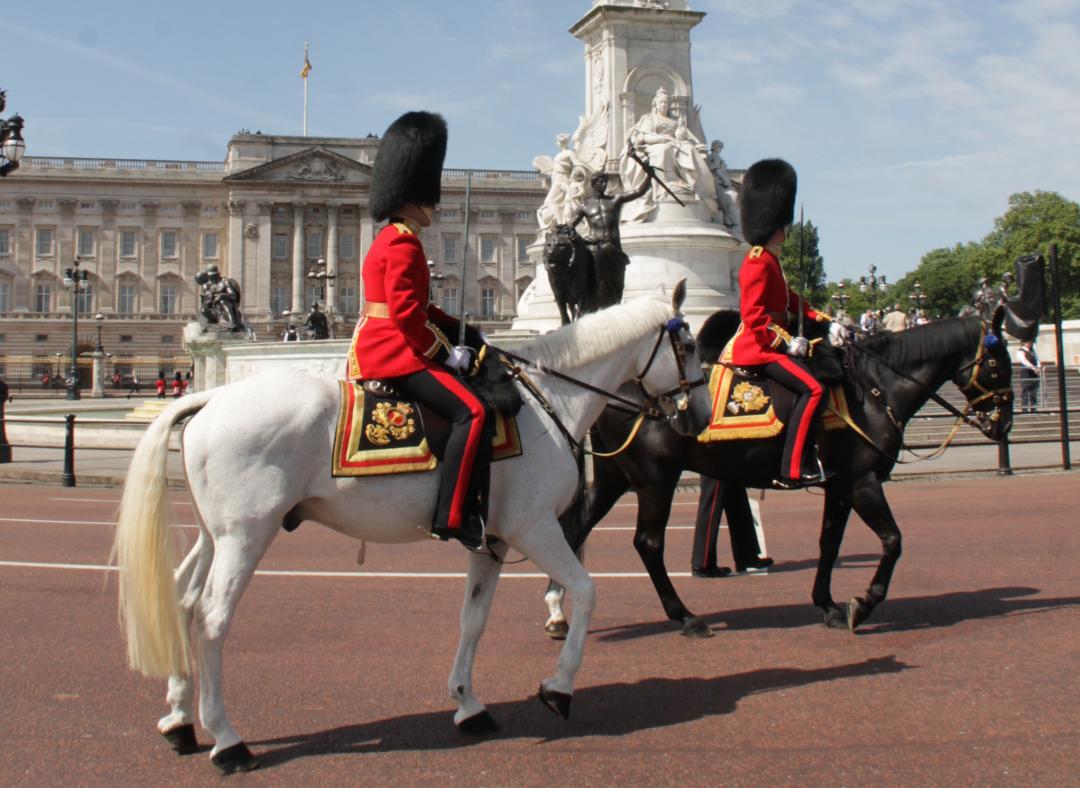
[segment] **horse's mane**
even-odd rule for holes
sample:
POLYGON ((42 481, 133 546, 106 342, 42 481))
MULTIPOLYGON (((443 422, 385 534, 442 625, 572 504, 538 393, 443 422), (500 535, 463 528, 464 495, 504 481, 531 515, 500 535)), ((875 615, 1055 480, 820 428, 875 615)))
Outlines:
POLYGON ((590 363, 613 352, 624 348, 631 342, 653 333, 672 316, 671 303, 662 296, 649 296, 583 316, 577 320, 535 340, 521 348, 522 354, 534 361, 551 368, 572 367, 590 363))
POLYGON ((862 340, 860 344, 880 357, 891 366, 901 369, 934 359, 951 356, 963 350, 972 349, 981 334, 981 322, 977 317, 950 318, 915 327, 896 333, 884 332, 862 340))

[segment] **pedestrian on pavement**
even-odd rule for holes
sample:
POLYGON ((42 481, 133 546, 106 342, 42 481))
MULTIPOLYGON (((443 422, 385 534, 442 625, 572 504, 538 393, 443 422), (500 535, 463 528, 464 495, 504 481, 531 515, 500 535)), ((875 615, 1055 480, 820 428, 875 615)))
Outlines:
POLYGON ((872 309, 868 308, 860 319, 860 328, 864 334, 872 334, 876 333, 877 327, 877 319, 872 309))
POLYGON ((884 328, 891 332, 899 332, 907 329, 907 315, 902 311, 900 303, 896 303, 891 311, 887 313, 884 319, 884 328))
POLYGON ((158 399, 164 399, 165 397, 166 386, 164 378, 164 373, 160 373, 156 382, 156 390, 158 399))
POLYGON ((1015 363, 1020 364, 1021 394, 1021 413, 1035 413, 1038 407, 1041 364, 1030 340, 1021 343, 1016 352, 1015 363))
POLYGON ((182 374, 178 369, 174 374, 174 378, 172 384, 172 396, 175 398, 179 398, 184 392, 184 383, 182 374))

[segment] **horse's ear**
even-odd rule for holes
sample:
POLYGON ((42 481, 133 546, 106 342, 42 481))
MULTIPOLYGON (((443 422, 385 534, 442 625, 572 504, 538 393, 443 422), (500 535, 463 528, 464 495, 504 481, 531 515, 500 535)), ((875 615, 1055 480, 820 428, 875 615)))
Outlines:
POLYGON ((999 339, 1002 338, 1002 326, 1005 315, 1005 307, 1004 303, 1000 303, 996 308, 993 314, 992 321, 992 331, 999 339))
POLYGON ((672 298, 673 313, 680 314, 682 305, 685 299, 687 289, 686 278, 682 278, 678 283, 675 288, 672 298))

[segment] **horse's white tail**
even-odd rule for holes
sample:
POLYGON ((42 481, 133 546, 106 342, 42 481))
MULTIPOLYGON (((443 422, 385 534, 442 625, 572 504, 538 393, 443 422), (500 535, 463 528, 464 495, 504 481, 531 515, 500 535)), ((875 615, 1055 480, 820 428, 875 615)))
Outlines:
POLYGON ((173 403, 151 423, 136 447, 125 484, 111 558, 119 569, 119 612, 121 628, 126 634, 129 665, 135 670, 152 677, 187 676, 192 671, 187 628, 182 624, 174 580, 175 540, 170 532, 167 501, 166 462, 171 429, 180 419, 201 409, 213 395, 213 390, 185 396, 173 403))

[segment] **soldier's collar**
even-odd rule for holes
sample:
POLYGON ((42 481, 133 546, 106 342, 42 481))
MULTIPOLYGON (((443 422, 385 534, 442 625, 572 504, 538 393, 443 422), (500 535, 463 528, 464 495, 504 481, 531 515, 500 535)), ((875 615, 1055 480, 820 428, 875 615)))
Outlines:
POLYGON ((764 248, 776 257, 780 258, 781 248, 779 245, 771 244, 766 244, 764 248))

